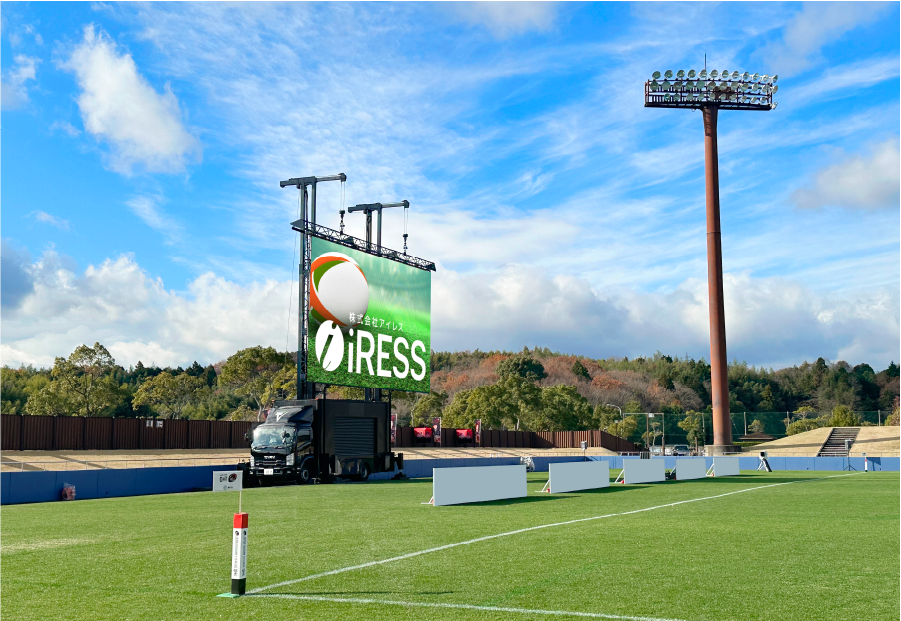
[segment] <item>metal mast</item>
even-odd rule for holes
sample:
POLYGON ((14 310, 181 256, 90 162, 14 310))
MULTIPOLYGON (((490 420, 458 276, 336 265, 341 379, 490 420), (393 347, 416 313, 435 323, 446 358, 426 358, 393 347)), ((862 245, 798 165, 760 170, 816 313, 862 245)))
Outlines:
POLYGON ((346 174, 340 173, 336 175, 293 178, 279 182, 282 188, 292 186, 297 187, 301 194, 301 219, 291 224, 293 228, 301 233, 301 257, 299 265, 299 293, 298 306, 299 310, 298 325, 297 370, 297 400, 312 399, 314 390, 312 383, 306 381, 307 375, 307 354, 309 311, 309 281, 311 261, 310 231, 316 227, 316 190, 318 182, 337 181, 346 182, 346 174), (311 217, 308 220, 308 205, 311 217), (311 188, 310 195, 306 189, 311 188))
POLYGON ((400 207, 409 208, 409 202, 406 200, 397 202, 385 203, 359 204, 348 208, 346 212, 351 213, 361 211, 366 215, 366 236, 367 250, 371 251, 372 235, 372 212, 374 211, 378 213, 377 229, 376 254, 381 254, 382 242, 381 244, 382 222, 382 210, 386 208, 400 207))
POLYGON ((732 431, 729 403, 723 285, 718 166, 717 133, 718 109, 769 111, 777 107, 772 98, 778 89, 775 76, 723 71, 720 75, 715 69, 709 73, 705 70, 696 73, 693 69, 686 74, 682 69, 675 74, 668 70, 662 77, 658 70, 645 85, 645 107, 698 109, 702 111, 705 137, 705 167, 708 276, 710 331, 711 392, 714 443, 710 448, 714 454, 730 451, 732 446, 732 431))

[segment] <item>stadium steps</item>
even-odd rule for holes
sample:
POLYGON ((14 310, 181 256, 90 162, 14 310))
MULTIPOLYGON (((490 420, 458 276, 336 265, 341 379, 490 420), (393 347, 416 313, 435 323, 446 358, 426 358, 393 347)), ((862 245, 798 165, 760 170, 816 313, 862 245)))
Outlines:
POLYGON ((852 446, 860 430, 858 427, 835 427, 831 432, 829 436, 817 455, 819 457, 849 457, 849 452, 845 446, 845 441, 848 439, 852 440, 852 446))

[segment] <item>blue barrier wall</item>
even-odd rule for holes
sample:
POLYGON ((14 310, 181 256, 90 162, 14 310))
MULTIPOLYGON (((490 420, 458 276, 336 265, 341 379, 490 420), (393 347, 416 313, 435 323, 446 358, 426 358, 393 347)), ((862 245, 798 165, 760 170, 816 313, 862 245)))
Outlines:
MULTIPOLYGON (((213 470, 235 470, 234 465, 133 469, 87 470, 60 472, 0 472, 0 501, 3 505, 54 501, 59 500, 64 483, 75 485, 77 500, 185 492, 211 487, 213 470)), ((858 471, 864 471, 864 458, 806 457, 774 457, 768 458, 773 470, 811 471, 842 471, 850 467, 858 471)), ((519 464, 519 457, 498 458, 468 458, 405 460, 405 473, 411 478, 431 478, 433 468, 489 466, 519 464)), ((894 457, 868 458, 870 471, 901 471, 901 458, 894 457)), ((546 472, 550 463, 582 461, 582 456, 548 456, 532 458, 538 472, 546 472)), ((611 469, 620 469, 624 458, 617 456, 588 456, 591 461, 607 461, 611 469)), ((739 460, 740 470, 756 470, 760 460, 755 456, 741 456, 739 460)), ((670 469, 676 466, 678 457, 656 457, 666 461, 666 468, 670 469)), ((394 473, 372 474, 374 480, 389 479, 394 473)), ((706 465, 710 467, 713 458, 705 457, 706 465)))
POLYGON ((212 471, 217 470, 235 470, 234 464, 230 465, 158 468, 89 470, 59 472, 0 472, 0 501, 3 505, 54 501, 59 500, 64 483, 70 483, 76 487, 76 500, 186 492, 201 488, 211 489, 212 485, 212 471))

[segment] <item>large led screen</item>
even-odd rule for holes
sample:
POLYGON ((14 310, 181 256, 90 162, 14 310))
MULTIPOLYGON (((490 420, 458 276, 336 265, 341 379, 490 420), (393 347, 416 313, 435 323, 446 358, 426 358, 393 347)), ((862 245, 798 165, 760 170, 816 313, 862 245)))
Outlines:
POLYGON ((307 358, 308 381, 328 384, 421 392, 429 392, 430 381, 430 272, 313 237, 311 248, 309 335, 307 358))

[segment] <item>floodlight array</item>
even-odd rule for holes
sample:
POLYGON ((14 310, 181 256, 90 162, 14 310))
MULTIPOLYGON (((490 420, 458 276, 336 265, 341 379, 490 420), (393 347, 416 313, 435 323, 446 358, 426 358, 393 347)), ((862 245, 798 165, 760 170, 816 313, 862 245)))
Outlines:
POLYGON ((772 100, 779 87, 777 86, 778 76, 764 75, 714 70, 710 71, 680 70, 674 73, 671 69, 661 74, 660 70, 654 72, 651 79, 646 83, 646 107, 686 107, 693 108, 714 105, 725 108, 764 110, 776 109, 777 103, 772 100))

